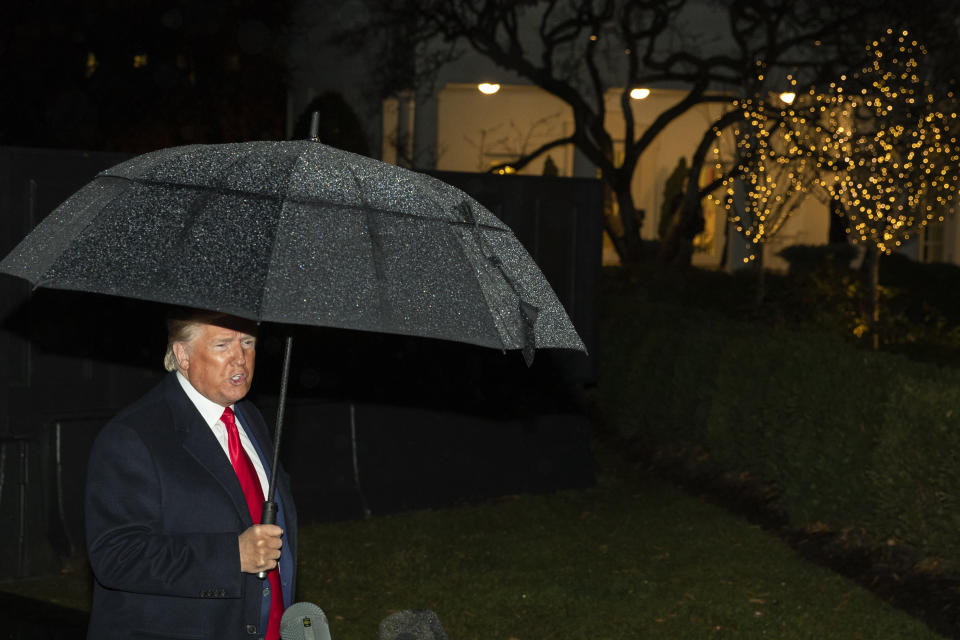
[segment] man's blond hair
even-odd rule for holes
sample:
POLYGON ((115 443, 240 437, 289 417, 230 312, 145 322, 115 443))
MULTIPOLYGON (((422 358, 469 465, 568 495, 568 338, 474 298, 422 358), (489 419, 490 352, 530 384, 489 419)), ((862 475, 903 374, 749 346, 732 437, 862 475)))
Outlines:
POLYGON ((194 338, 200 325, 207 324, 219 324, 232 317, 225 313, 185 308, 171 310, 166 319, 168 339, 163 364, 166 371, 171 372, 179 370, 180 366, 173 349, 173 344, 179 342, 190 343, 194 338))

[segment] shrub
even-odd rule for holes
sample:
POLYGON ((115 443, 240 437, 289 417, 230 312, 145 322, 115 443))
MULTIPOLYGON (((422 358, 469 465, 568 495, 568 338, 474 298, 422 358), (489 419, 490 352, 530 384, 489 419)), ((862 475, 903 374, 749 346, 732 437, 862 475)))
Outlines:
POLYGON ((604 297, 600 379, 595 392, 603 421, 622 436, 645 445, 689 452, 699 449, 721 470, 749 473, 776 487, 781 507, 794 527, 825 523, 834 529, 865 530, 874 541, 896 540, 927 556, 960 559, 960 475, 956 474, 960 447, 960 410, 953 401, 960 386, 960 370, 911 360, 902 355, 864 351, 825 328, 813 325, 771 326, 637 295, 636 287, 610 286, 604 297))

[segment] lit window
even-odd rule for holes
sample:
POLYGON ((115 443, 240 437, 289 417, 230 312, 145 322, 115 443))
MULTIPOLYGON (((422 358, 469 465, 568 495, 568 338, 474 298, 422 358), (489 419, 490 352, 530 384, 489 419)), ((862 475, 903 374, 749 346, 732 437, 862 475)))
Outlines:
POLYGON ((86 61, 85 70, 85 77, 90 78, 95 72, 99 64, 95 55, 93 52, 88 52, 86 61))

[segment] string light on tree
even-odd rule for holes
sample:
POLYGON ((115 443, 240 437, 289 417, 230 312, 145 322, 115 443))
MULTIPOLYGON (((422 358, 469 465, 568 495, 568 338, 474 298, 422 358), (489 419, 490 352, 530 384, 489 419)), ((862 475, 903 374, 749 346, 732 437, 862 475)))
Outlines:
POLYGON ((932 220, 938 220, 951 211, 960 183, 960 157, 955 133, 957 113, 940 108, 941 101, 932 95, 920 71, 920 61, 926 52, 907 32, 888 30, 884 36, 866 46, 868 60, 859 73, 843 79, 824 100, 819 124, 821 163, 825 171, 819 185, 829 196, 841 203, 849 220, 853 241, 874 246, 881 254, 889 254, 932 220))
MULTIPOLYGON (((779 232, 809 192, 815 181, 809 157, 797 143, 795 133, 785 122, 791 117, 793 100, 787 101, 780 97, 789 92, 795 96, 796 80, 788 76, 791 90, 775 96, 782 107, 775 106, 774 95, 759 88, 752 96, 734 103, 734 108, 741 109, 743 116, 742 123, 734 128, 733 170, 723 184, 721 196, 715 198, 716 204, 724 206, 729 219, 747 242, 748 255, 743 262, 762 260, 762 246, 779 232)), ((762 88, 763 70, 762 63, 758 68, 757 85, 762 88)), ((717 169, 723 171, 723 164, 719 157, 720 149, 716 147, 717 169)))
POLYGON ((756 303, 760 304, 765 296, 765 281, 763 263, 763 249, 782 229, 816 183, 816 166, 809 154, 800 144, 793 128, 786 123, 795 116, 794 106, 797 98, 797 82, 792 76, 788 76, 789 90, 771 91, 764 86, 765 70, 763 61, 758 61, 755 86, 744 99, 733 101, 732 108, 741 113, 740 123, 733 128, 732 149, 722 154, 720 141, 714 148, 718 173, 726 176, 718 193, 712 196, 716 205, 726 208, 728 219, 744 239, 748 251, 743 263, 755 263, 757 276, 756 303))
POLYGON ((893 252, 929 223, 952 213, 960 179, 960 148, 956 136, 957 118, 951 93, 944 100, 934 95, 920 65, 927 51, 905 31, 887 30, 884 36, 866 45, 864 64, 857 73, 842 77, 823 95, 817 95, 793 124, 803 147, 815 158, 820 170, 818 185, 827 198, 838 203, 852 241, 866 245, 871 258, 871 319, 874 348, 879 344, 878 276, 879 256, 893 252))

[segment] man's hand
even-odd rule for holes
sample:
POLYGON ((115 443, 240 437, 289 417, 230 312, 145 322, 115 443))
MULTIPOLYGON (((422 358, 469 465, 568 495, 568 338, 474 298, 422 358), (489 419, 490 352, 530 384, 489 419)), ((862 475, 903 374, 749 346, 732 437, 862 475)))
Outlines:
POLYGON ((242 572, 255 574, 264 571, 268 571, 277 566, 277 561, 280 557, 281 553, 283 531, 279 526, 271 524, 264 525, 254 525, 239 535, 239 547, 242 572))

